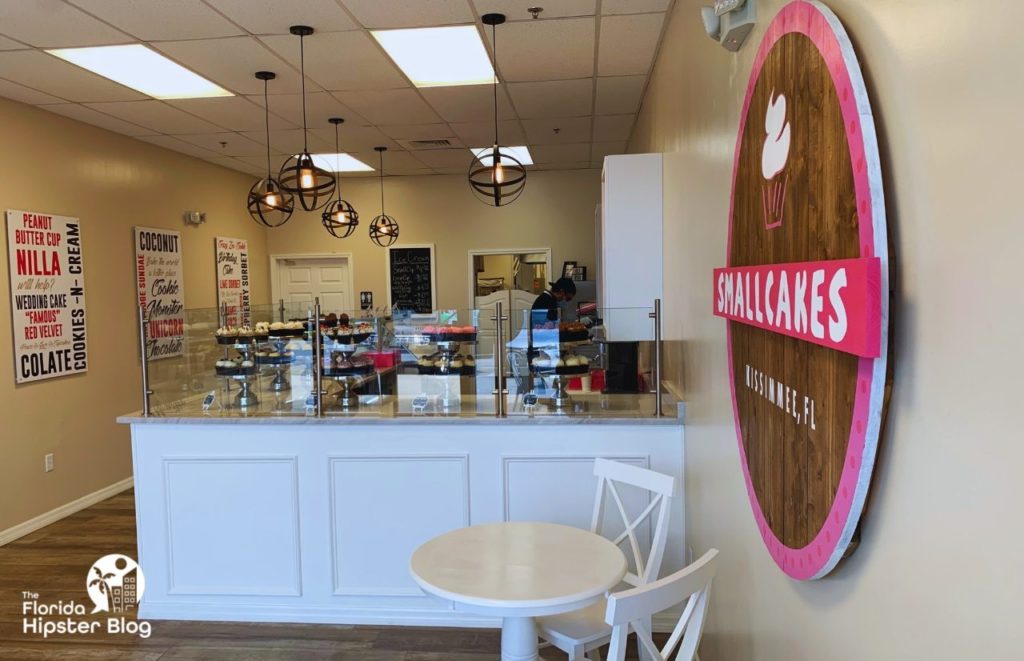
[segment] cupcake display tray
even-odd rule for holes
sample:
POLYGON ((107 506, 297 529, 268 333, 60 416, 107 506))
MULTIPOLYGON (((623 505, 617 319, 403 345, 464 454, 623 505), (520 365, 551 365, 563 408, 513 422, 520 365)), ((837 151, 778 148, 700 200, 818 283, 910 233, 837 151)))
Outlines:
POLYGON ((337 334, 330 332, 324 332, 323 337, 325 340, 336 343, 350 345, 359 344, 365 341, 370 337, 372 333, 353 333, 337 334))
POLYGON ((323 376, 328 378, 337 377, 344 377, 367 374, 374 371, 374 366, 371 361, 370 363, 359 363, 348 366, 339 366, 325 367, 323 370, 323 376))
POLYGON ((215 371, 218 376, 233 377, 245 376, 244 377, 254 376, 256 372, 255 366, 251 367, 215 367, 215 371))
POLYGON ((305 333, 305 328, 289 329, 269 329, 269 337, 288 338, 297 338, 302 337, 305 333))
POLYGON ((236 335, 230 336, 218 335, 216 338, 217 343, 221 345, 234 346, 240 346, 253 344, 268 341, 268 335, 236 335))
POLYGON ((432 366, 429 367, 417 365, 417 369, 420 375, 441 376, 452 376, 456 375, 467 376, 476 376, 476 366, 463 366, 457 369, 432 366))
POLYGON ((424 336, 428 343, 434 344, 449 343, 469 343, 476 342, 477 338, 477 333, 452 333, 448 332, 438 333, 425 333, 424 336))
POLYGON ((590 365, 582 365, 580 366, 546 367, 531 366, 532 370, 537 374, 546 375, 552 374, 561 376, 584 375, 590 372, 590 365))
POLYGON ((291 364, 294 360, 294 355, 291 354, 272 357, 270 356, 256 356, 255 358, 257 365, 278 365, 291 364))

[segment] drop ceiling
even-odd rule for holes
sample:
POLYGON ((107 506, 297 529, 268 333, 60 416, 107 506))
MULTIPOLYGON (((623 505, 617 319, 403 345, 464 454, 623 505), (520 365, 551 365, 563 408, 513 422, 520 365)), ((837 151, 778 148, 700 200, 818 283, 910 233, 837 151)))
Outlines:
POLYGON ((499 117, 502 144, 530 146, 538 170, 600 167, 603 156, 625 152, 672 0, 37 0, 0 2, 0 95, 256 176, 265 172, 262 83, 252 76, 259 69, 278 73, 270 88, 271 132, 274 166, 302 146, 298 39, 287 33, 292 24, 311 24, 317 32, 306 40, 307 103, 310 151, 334 152, 333 131, 326 118, 342 116, 341 149, 376 167, 375 145, 387 145, 386 172, 399 175, 465 173, 471 157, 467 149, 492 143, 492 89, 489 85, 416 89, 369 35, 369 29, 476 24, 490 50, 490 33, 479 20, 487 12, 505 12, 510 22, 498 28, 499 117), (44 49, 142 42, 234 93, 234 97, 162 101, 152 99, 45 53, 44 49), (448 140, 451 149, 413 147, 416 141, 448 140), (537 4, 546 8, 534 21, 526 9, 537 4))

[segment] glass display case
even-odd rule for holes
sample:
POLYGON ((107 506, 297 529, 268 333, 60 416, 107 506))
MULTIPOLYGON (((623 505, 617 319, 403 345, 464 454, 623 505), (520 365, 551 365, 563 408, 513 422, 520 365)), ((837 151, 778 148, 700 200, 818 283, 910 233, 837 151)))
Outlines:
POLYGON ((647 417, 657 414, 657 347, 647 339, 608 341, 609 331, 617 325, 636 328, 651 315, 652 308, 596 310, 568 321, 549 319, 547 311, 513 310, 499 314, 494 310, 457 309, 421 314, 399 311, 329 310, 306 304, 253 305, 249 317, 233 327, 223 323, 224 316, 213 308, 187 310, 181 355, 146 360, 151 416, 266 416, 431 417, 520 416, 647 417))

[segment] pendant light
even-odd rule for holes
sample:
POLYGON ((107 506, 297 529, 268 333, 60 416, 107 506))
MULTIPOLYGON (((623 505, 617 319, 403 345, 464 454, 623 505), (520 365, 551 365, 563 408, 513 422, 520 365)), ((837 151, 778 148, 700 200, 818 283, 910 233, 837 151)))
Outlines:
POLYGON ((513 203, 524 191, 527 174, 525 168, 507 147, 500 147, 498 137, 498 111, 497 104, 498 88, 496 26, 504 23, 506 19, 504 14, 490 13, 482 16, 481 22, 492 27, 492 34, 494 81, 494 119, 495 137, 493 147, 482 151, 471 162, 468 177, 473 191, 480 200, 488 204, 498 207, 513 203))
POLYGON ((290 28, 290 33, 300 37, 300 65, 303 117, 303 129, 304 147, 302 153, 291 157, 282 165, 279 175, 280 186, 286 191, 296 195, 303 209, 311 211, 321 208, 331 200, 336 184, 335 175, 317 166, 309 152, 308 145, 308 134, 306 110, 304 63, 304 38, 314 33, 313 27, 296 25, 290 28))
POLYGON ((268 82, 276 78, 276 74, 268 71, 259 71, 254 74, 256 78, 264 82, 265 115, 267 143, 267 176, 256 182, 250 190, 248 196, 248 212, 254 220, 269 228, 279 227, 289 220, 294 210, 294 197, 289 192, 283 190, 279 182, 272 177, 271 170, 269 120, 268 82))
POLYGON ((379 167, 381 199, 381 214, 372 220, 369 229, 369 234, 372 241, 380 247, 389 247, 397 241, 399 234, 399 226, 397 221, 384 212, 384 182, 383 153, 388 147, 380 146, 374 148, 380 155, 379 167))
MULTIPOLYGON (((336 185, 337 195, 337 200, 328 205, 322 216, 322 223, 326 230, 333 236, 341 239, 349 237, 355 230, 359 223, 359 215, 352 205, 341 197, 340 182, 336 185)), ((345 120, 336 116, 327 120, 334 125, 335 131, 336 154, 340 154, 340 146, 338 134, 338 127, 345 120)))

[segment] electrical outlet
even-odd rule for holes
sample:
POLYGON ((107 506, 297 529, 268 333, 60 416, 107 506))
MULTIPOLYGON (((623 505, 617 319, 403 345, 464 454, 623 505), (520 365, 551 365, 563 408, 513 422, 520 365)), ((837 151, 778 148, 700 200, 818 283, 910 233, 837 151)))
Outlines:
POLYGON ((50 472, 54 470, 54 457, 53 453, 47 453, 44 458, 44 472, 50 472))

